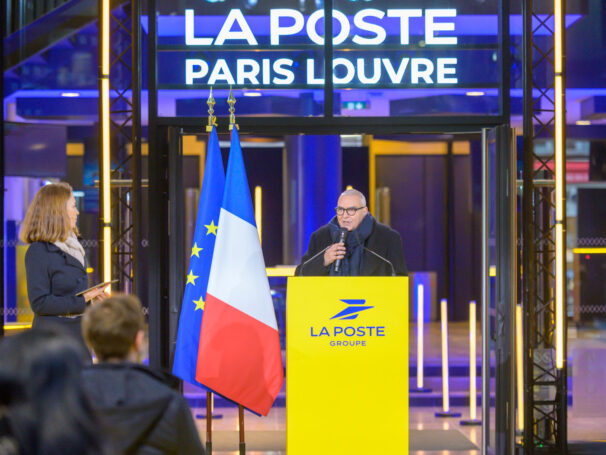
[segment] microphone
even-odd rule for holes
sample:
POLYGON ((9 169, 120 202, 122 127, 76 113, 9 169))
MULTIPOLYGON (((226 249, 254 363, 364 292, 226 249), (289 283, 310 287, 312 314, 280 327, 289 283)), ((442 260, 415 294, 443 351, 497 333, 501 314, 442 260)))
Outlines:
POLYGON ((320 255, 324 253, 331 245, 329 245, 323 249, 307 260, 301 264, 299 271, 299 276, 303 276, 303 269, 305 265, 306 265, 315 259, 320 255))
POLYGON ((391 276, 396 276, 395 269, 391 261, 390 261, 384 257, 364 246, 362 247, 367 251, 390 265, 392 272, 391 276))
POLYGON ((392 262, 370 249, 363 245, 360 241, 360 239, 358 233, 354 231, 355 234, 359 244, 367 251, 390 265, 392 273, 391 276, 396 276, 395 269, 392 262))
MULTIPOLYGON (((344 243, 349 233, 349 231, 345 228, 340 228, 339 231, 338 241, 335 243, 344 243)), ((341 265, 341 259, 337 259, 335 262, 335 267, 334 271, 338 273, 341 265)))

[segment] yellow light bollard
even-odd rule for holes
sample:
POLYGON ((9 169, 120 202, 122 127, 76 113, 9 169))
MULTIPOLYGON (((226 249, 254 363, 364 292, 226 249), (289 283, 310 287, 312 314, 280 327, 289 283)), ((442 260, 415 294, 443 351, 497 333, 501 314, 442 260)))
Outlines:
POLYGON ((416 387, 410 389, 411 393, 428 393, 433 390, 424 387, 424 285, 420 283, 417 287, 416 301, 417 317, 417 364, 416 387))
POLYGON ((476 301, 470 301, 469 306, 469 352, 470 372, 469 376, 470 384, 470 398, 469 402, 470 410, 470 417, 471 418, 459 421, 461 425, 469 426, 474 425, 481 425, 482 421, 477 419, 477 401, 476 378, 476 371, 477 367, 476 362, 476 348, 477 344, 476 337, 476 301))
POLYGON ((523 329, 522 320, 523 316, 522 309, 522 305, 518 304, 516 307, 516 369, 517 391, 517 426, 516 428, 518 435, 522 435, 524 430, 524 376, 523 353, 523 329))
POLYGON ((460 413, 453 412, 450 410, 449 397, 449 376, 448 353, 448 327, 447 304, 447 299, 441 299, 441 334, 442 356, 442 382, 443 404, 442 412, 435 413, 435 417, 461 417, 460 413))

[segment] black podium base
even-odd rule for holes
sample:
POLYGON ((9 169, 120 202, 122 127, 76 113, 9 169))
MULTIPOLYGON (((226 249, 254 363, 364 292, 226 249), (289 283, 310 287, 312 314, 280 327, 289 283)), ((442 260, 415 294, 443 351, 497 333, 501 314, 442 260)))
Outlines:
MULTIPOLYGON (((222 419, 224 415, 220 414, 215 414, 213 413, 211 417, 213 419, 222 419)), ((195 417, 197 419, 206 419, 206 414, 196 414, 195 417)))
POLYGON ((444 418, 452 418, 461 417, 461 413, 454 412, 448 411, 450 412, 439 412, 435 413, 436 418, 437 417, 444 418))
POLYGON ((412 388, 408 391, 411 393, 431 393, 432 391, 432 389, 426 388, 412 388))
POLYGON ((477 426, 482 425, 482 421, 477 419, 465 419, 467 420, 462 420, 460 421, 460 425, 465 426, 477 426))

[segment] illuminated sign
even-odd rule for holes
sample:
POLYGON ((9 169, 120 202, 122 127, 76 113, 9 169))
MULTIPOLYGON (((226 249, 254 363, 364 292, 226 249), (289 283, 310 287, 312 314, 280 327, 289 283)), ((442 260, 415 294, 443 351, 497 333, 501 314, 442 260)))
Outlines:
POLYGON ((346 110, 361 110, 368 109, 369 107, 369 103, 365 101, 348 101, 343 103, 342 104, 342 108, 346 110))
MULTIPOLYGON (((251 87, 321 87, 325 84, 323 53, 324 37, 320 34, 323 30, 324 9, 320 9, 307 16, 295 9, 279 8, 269 10, 269 16, 245 16, 241 9, 232 9, 222 19, 218 33, 208 36, 205 16, 196 16, 194 9, 186 9, 183 34, 186 49, 191 51, 183 58, 185 85, 233 85, 251 87), (297 46, 307 45, 311 51, 301 58, 292 56, 292 37, 298 37, 297 46), (213 52, 228 49, 232 51, 228 58, 224 52, 213 52), (232 52, 235 45, 239 52, 232 52)), ((458 58, 447 49, 456 49, 458 42, 455 27, 456 9, 385 9, 364 8, 349 16, 338 10, 333 10, 334 34, 333 38, 334 52, 332 64, 334 86, 452 86, 458 83, 457 68, 458 58), (422 39, 411 48, 411 21, 422 22, 422 39), (379 48, 386 44, 390 45, 389 52, 379 48)))

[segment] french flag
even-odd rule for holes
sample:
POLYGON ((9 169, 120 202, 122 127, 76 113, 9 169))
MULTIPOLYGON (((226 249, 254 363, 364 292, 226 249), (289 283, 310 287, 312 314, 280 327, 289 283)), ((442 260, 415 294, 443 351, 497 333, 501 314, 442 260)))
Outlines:
POLYGON ((233 128, 230 153, 226 175, 225 188, 219 219, 218 229, 210 272, 201 331, 196 380, 216 392, 258 414, 267 415, 281 388, 284 379, 279 335, 262 251, 254 218, 254 213, 237 130, 233 128))

